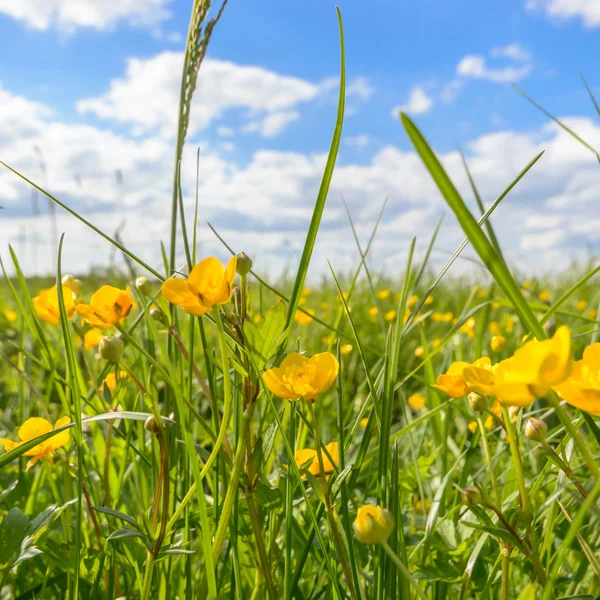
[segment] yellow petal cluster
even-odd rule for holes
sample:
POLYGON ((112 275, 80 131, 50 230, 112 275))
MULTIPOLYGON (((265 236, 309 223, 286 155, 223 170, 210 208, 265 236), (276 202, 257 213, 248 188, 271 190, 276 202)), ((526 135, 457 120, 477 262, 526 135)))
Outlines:
POLYGON ((229 261, 226 267, 217 259, 213 257, 209 257, 199 262, 192 270, 187 279, 171 278, 166 280, 162 287, 162 295, 168 302, 180 306, 189 314, 196 316, 202 316, 216 306, 229 302, 233 292, 233 284, 236 273, 236 259, 234 255, 229 261))
POLYGON ((467 383, 465 376, 465 369, 471 369, 471 379, 474 384, 476 381, 487 382, 489 372, 491 368, 491 360, 487 357, 482 357, 472 364, 462 361, 451 364, 446 373, 437 377, 437 383, 434 387, 442 391, 452 398, 458 398, 467 394, 471 391, 475 391, 478 393, 486 393, 479 391, 482 387, 477 385, 478 389, 472 389, 467 383))
POLYGON ((275 367, 268 370, 263 375, 265 384, 272 393, 284 399, 297 400, 301 398, 310 402, 315 401, 320 394, 327 391, 331 387, 337 376, 339 368, 339 364, 333 353, 323 352, 310 357, 297 353, 288 354, 279 367, 275 367))
POLYGON ((595 343, 586 347, 581 360, 573 362, 569 378, 554 387, 560 397, 573 406, 594 415, 600 415, 600 343, 595 343))
POLYGON ((98 329, 105 330, 124 320, 129 314, 134 305, 131 296, 129 288, 122 290, 112 286, 106 285, 99 288, 91 297, 89 304, 78 304, 75 309, 78 315, 82 317, 89 324, 98 329))
MULTIPOLYGON (((42 290, 37 296, 32 299, 36 314, 45 321, 52 324, 58 324, 60 321, 60 314, 57 285, 48 289, 42 290)), ((68 287, 63 284, 62 290, 67 317, 70 319, 73 315, 76 308, 77 300, 75 293, 68 287)))
MULTIPOLYGON (((52 424, 46 419, 37 417, 33 417, 26 420, 18 430, 18 434, 21 441, 17 442, 4 438, 0 438, 0 444, 4 447, 7 452, 43 434, 53 430, 52 424)), ((46 460, 53 466, 53 454, 59 448, 68 444, 70 437, 70 431, 66 430, 54 436, 25 452, 24 456, 32 457, 27 466, 27 471, 39 461, 46 460)), ((70 422, 70 417, 63 417, 55 423, 54 430, 66 425, 70 422)))
MULTIPOLYGON (((312 449, 303 449, 295 451, 294 459, 297 466, 307 468, 308 472, 316 476, 321 474, 317 451, 312 449)), ((325 446, 326 452, 322 452, 323 458, 324 475, 328 475, 332 474, 339 461, 339 447, 337 442, 331 442, 325 446), (331 458, 333 460, 329 460, 328 453, 331 458)))
POLYGON ((386 542, 395 525, 395 521, 392 514, 387 510, 378 506, 367 504, 362 506, 358 509, 356 518, 353 524, 354 533, 359 542, 366 544, 381 544, 386 542))

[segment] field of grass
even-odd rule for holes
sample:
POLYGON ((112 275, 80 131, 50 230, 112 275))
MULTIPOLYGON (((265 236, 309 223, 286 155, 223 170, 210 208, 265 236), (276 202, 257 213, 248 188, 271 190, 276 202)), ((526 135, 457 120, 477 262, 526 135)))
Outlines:
MULTIPOLYGON (((593 415, 600 415, 600 294, 594 277, 600 268, 586 264, 553 278, 526 280, 508 267, 488 217, 540 157, 533 158, 490 208, 483 207, 472 184, 481 214, 473 215, 412 120, 401 114, 402 125, 465 234, 465 240, 439 272, 428 263, 437 232, 419 261, 410 249, 400 274, 389 278, 368 269, 370 244, 358 248, 363 259, 353 273, 336 274, 314 287, 307 276, 342 132, 345 85, 343 30, 340 17, 341 65, 339 109, 329 156, 297 272, 285 281, 269 282, 239 247, 222 246, 226 261, 196 256, 196 212, 185 216, 177 174, 173 194, 173 235, 163 250, 163 265, 149 265, 103 231, 102 223, 87 224, 124 253, 126 269, 78 277, 61 272, 61 239, 55 279, 27 278, 13 250, 3 258, 4 281, 0 289, 0 483, 0 599, 111 598, 327 599, 581 599, 600 598, 598 511, 600 431, 593 415), (468 243, 476 253, 486 284, 443 277, 468 243), (175 261, 185 250, 185 267, 175 261)), ((181 155, 196 75, 212 30, 196 5, 185 62, 176 164, 181 155)), ((84 218, 45 194, 79 220, 84 218)))

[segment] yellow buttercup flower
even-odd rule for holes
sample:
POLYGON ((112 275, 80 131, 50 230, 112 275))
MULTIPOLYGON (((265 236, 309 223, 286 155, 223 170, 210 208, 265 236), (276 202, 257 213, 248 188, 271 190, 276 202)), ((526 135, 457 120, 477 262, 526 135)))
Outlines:
POLYGON ((329 303, 327 302, 323 302, 320 304, 320 308, 323 310, 328 310, 329 308, 329 303))
POLYGON ((92 328, 85 333, 83 340, 85 349, 88 350, 92 349, 99 345, 100 341, 104 336, 104 332, 100 329, 96 328, 92 328))
POLYGON ((489 323, 489 327, 490 333, 494 336, 498 336, 502 334, 502 330, 498 322, 494 321, 493 321, 489 323))
POLYGON ((581 299, 577 301, 576 306, 576 310, 580 312, 582 312, 587 309, 588 303, 586 299, 581 299))
POLYGON ((525 280, 523 283, 523 287, 526 289, 530 289, 532 284, 533 283, 529 280, 525 280))
POLYGON ((570 376, 560 384, 553 386, 562 399, 573 406, 594 415, 600 415, 600 343, 594 343, 585 348, 582 360, 573 362, 570 376))
POLYGON ((378 315, 379 310, 376 306, 372 306, 374 307, 369 308, 368 312, 371 317, 374 317, 378 315))
POLYGON ((545 289, 540 292, 539 297, 539 298, 542 302, 546 302, 550 301, 551 295, 550 291, 547 289, 545 289))
POLYGON ((491 367, 491 360, 487 357, 482 357, 472 364, 461 361, 452 363, 445 374, 438 376, 437 383, 433 387, 442 391, 452 398, 458 398, 467 394, 471 391, 475 391, 482 394, 480 382, 486 379, 485 372, 489 371, 491 367), (465 376, 465 371, 472 367, 472 373, 470 373, 470 382, 479 389, 472 389, 467 383, 465 376))
MULTIPOLYGON (((125 370, 120 370, 118 379, 114 371, 110 372, 104 379, 104 383, 111 393, 114 392, 120 380, 124 380, 129 378, 128 374, 125 370)), ((103 391, 103 386, 99 387, 99 391, 103 391)))
POLYGON ((443 323, 451 322, 453 318, 453 313, 451 312, 442 313, 437 311, 432 314, 432 320, 435 322, 445 322, 443 323))
POLYGON ((407 402, 410 408, 414 410, 419 410, 425 406, 426 401, 423 395, 419 393, 414 393, 408 398, 407 402))
POLYGON ((294 317, 295 321, 302 325, 306 325, 312 323, 313 319, 310 315, 314 315, 315 313, 314 309, 309 309, 305 312, 297 310, 294 317))
POLYGON ((460 328, 461 332, 466 334, 470 339, 474 338, 476 321, 474 317, 470 317, 460 328))
POLYGON ((216 306, 229 302, 233 292, 233 283, 235 278, 237 260, 234 255, 229 261, 226 267, 217 259, 213 257, 209 257, 199 262, 192 270, 187 279, 173 278, 167 279, 163 284, 161 291, 163 296, 168 302, 180 306, 189 314, 196 316, 202 316, 216 306))
MULTIPOLYGON (((60 313, 58 297, 58 291, 56 285, 51 288, 41 291, 37 296, 32 299, 36 314, 45 321, 49 323, 56 324, 60 323, 60 313)), ((62 288, 65 307, 68 320, 72 317, 76 308, 77 300, 74 292, 69 288, 63 285, 62 288)))
POLYGON ((75 310, 87 323, 99 329, 105 330, 118 323, 122 322, 129 314, 133 306, 129 287, 125 290, 106 285, 98 289, 92 296, 89 304, 80 304, 76 306, 75 310))
POLYGON ((340 353, 343 355, 348 355, 353 349, 353 348, 352 344, 345 344, 340 346, 340 353))
POLYGON ((385 313, 384 318, 387 321, 392 321, 396 318, 397 312, 396 310, 390 310, 385 313))
POLYGON ((491 339, 490 343, 491 349, 495 352, 501 352, 505 350, 507 345, 507 342, 505 337, 501 335, 494 335, 491 339))
POLYGON ((359 542, 367 544, 381 544, 386 542, 395 525, 395 521, 391 513, 387 510, 371 504, 367 504, 362 506, 358 509, 356 518, 353 524, 354 533, 359 542))
POLYGON ((16 311, 8 309, 4 309, 3 313, 5 317, 8 322, 12 322, 16 321, 17 317, 18 316, 16 311))
MULTIPOLYGON (((47 460, 53 466, 53 455, 56 450, 64 446, 69 442, 70 436, 69 429, 54 436, 25 452, 24 456, 32 457, 27 464, 26 471, 35 465, 38 461, 47 460)), ((52 424, 44 418, 34 417, 26 420, 18 430, 18 434, 21 441, 17 442, 3 438, 0 439, 0 443, 7 452, 45 433, 52 431, 52 424)), ((56 422, 54 429, 57 429, 71 422, 69 417, 63 417, 56 422)))
POLYGON ((364 417, 366 418, 362 418, 359 423, 360 425, 363 429, 367 426, 369 419, 368 417, 364 417))
POLYGON ((408 299, 407 306, 408 308, 412 308, 417 302, 419 298, 417 295, 413 295, 408 299))
POLYGON ((275 367, 268 370, 263 375, 265 384, 271 392, 282 398, 290 400, 297 400, 301 398, 309 402, 314 402, 321 393, 325 392, 331 387, 337 376, 339 368, 339 364, 335 356, 327 351, 315 355, 310 358, 298 353, 292 353, 287 355, 279 367, 275 367))
MULTIPOLYGON (((317 476, 321 475, 317 451, 312 449, 303 449, 295 451, 294 459, 298 467, 305 466, 310 474, 317 476)), ((331 442, 325 446, 326 452, 322 452, 324 474, 329 475, 333 473, 339 461, 339 447, 337 442, 331 442), (329 459, 328 454, 330 455, 333 462, 329 459)))
POLYGON ((391 292, 389 289, 385 289, 380 291, 377 293, 377 298, 383 300, 387 299, 390 296, 391 292))
POLYGON ((414 353, 415 357, 420 358, 418 359, 422 358, 425 352, 423 346, 417 346, 414 351, 414 353))
POLYGON ((546 396, 552 386, 556 386, 566 380, 571 370, 571 337, 569 329, 562 325, 551 339, 541 341, 533 340, 528 342, 518 350, 512 357, 497 364, 494 370, 493 394, 500 403, 513 406, 527 406, 536 398, 546 396))

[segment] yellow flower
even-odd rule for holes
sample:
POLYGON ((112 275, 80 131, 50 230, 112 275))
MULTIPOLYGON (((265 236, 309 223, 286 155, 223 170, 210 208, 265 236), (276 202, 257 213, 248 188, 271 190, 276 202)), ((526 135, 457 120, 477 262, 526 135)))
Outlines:
POLYGON ((88 350, 92 349, 99 345, 100 341, 104 335, 103 331, 97 328, 93 328, 88 330, 84 336, 83 343, 84 341, 84 349, 88 350))
POLYGON ((434 299, 434 297, 430 295, 430 296, 427 297, 424 303, 425 305, 429 305, 433 303, 434 299))
POLYGON ((298 353, 288 354, 279 367, 275 367, 266 371, 263 376, 266 385, 271 392, 284 399, 295 400, 301 398, 309 402, 314 402, 320 394, 327 391, 332 385, 338 374, 339 364, 334 355, 328 352, 324 352, 315 355, 310 358, 298 353))
POLYGON ((503 326, 506 331, 506 333, 511 334, 514 328, 514 323, 512 315, 508 314, 507 313, 504 317, 504 321, 503 326))
POLYGON ((419 393, 415 393, 410 396, 407 401, 410 408, 414 410, 419 410, 425 406, 426 401, 423 395, 419 393))
POLYGON ((533 340, 528 342, 518 350, 512 357, 497 364, 494 371, 493 394, 500 403, 513 406, 528 406, 535 398, 546 396, 552 386, 560 384, 569 376, 571 369, 571 335, 569 329, 562 325, 551 339, 541 341, 533 340))
POLYGON ((491 349, 495 352, 501 352, 505 350, 507 345, 507 342, 505 337, 501 335, 494 335, 491 339, 490 343, 491 349))
POLYGON ((323 302, 320 304, 320 308, 323 310, 328 310, 329 308, 329 303, 327 302, 323 302))
POLYGON ((415 349, 414 353, 415 357, 419 358, 419 359, 423 357, 424 353, 424 349, 423 346, 417 346, 415 349))
POLYGON ((361 419, 359 423, 360 425, 363 429, 367 426, 369 419, 370 418, 366 417, 362 419, 361 419))
MULTIPOLYGON (((119 377, 118 380, 113 370, 108 374, 104 380, 104 383, 111 393, 114 392, 119 382, 120 381, 129 377, 126 371, 121 370, 119 373, 119 377)), ((99 387, 99 391, 103 391, 103 386, 99 387)))
POLYGON ((303 306, 306 304, 307 298, 304 296, 300 296, 300 297, 298 301, 298 306, 303 306))
MULTIPOLYGON (((309 463, 307 467, 308 472, 316 476, 320 476, 320 468, 317 451, 312 449, 302 449, 295 452, 294 457, 296 464, 299 468, 309 463)), ((325 476, 332 474, 339 461, 339 448, 337 442, 331 442, 325 446, 326 452, 322 452, 323 464, 325 476), (333 463, 329 460, 328 453, 331 457, 333 463)))
POLYGON ((600 415, 600 343, 594 343, 585 348, 582 360, 574 361, 569 378, 553 387, 568 404, 594 415, 600 415))
POLYGON ((301 295, 306 296, 311 295, 312 293, 312 289, 308 288, 303 288, 302 292, 301 290, 301 295))
POLYGON ((442 341, 438 338, 436 338, 432 341, 432 345, 434 349, 438 348, 440 346, 441 342, 442 341))
POLYGON ((369 308, 368 312, 371 317, 375 317, 378 313, 379 311, 377 307, 376 306, 372 306, 374 307, 369 308))
POLYGON ((397 312, 394 310, 390 310, 385 313, 384 317, 386 321, 392 321, 396 318, 397 312))
POLYGON ((74 292, 76 296, 79 296, 81 287, 81 281, 72 275, 70 274, 64 274, 61 280, 62 285, 69 288, 74 292))
POLYGON ((16 321, 17 317, 17 312, 14 311, 9 309, 4 309, 3 313, 5 317, 8 322, 12 322, 16 321))
POLYGON ((532 284, 533 283, 529 280, 525 280, 523 283, 523 287, 526 289, 530 289, 532 284))
POLYGON ((582 312, 587 309, 588 303, 586 299, 581 299, 577 301, 576 306, 576 310, 580 312, 582 312))
MULTIPOLYGON (((60 312, 58 298, 58 291, 56 285, 51 288, 41 291, 37 296, 32 299, 37 315, 45 321, 49 323, 56 324, 60 323, 60 312)), ((66 286, 62 286, 65 307, 68 320, 72 317, 76 307, 76 297, 73 291, 66 286)))
POLYGON ((489 323, 489 327, 490 331, 493 336, 499 336, 503 333, 502 332, 501 328, 498 322, 494 321, 493 321, 489 323))
POLYGON ((315 313, 314 309, 310 309, 305 312, 297 310, 295 314, 295 321, 303 325, 310 324, 313 320, 310 315, 314 315, 315 313))
POLYGON ((237 260, 234 255, 229 261, 226 267, 217 259, 213 257, 209 257, 199 262, 192 270, 187 279, 173 278, 168 279, 164 282, 161 290, 163 296, 168 302, 180 306, 189 314, 196 316, 202 316, 215 306, 227 303, 231 298, 233 291, 233 283, 235 278, 237 260))
POLYGON ((551 295, 549 290, 545 289, 543 290, 542 290, 539 296, 539 299, 543 302, 548 302, 550 299, 551 295))
POLYGON ((359 542, 366 544, 381 544, 386 542, 395 525, 395 521, 391 513, 387 510, 367 503, 359 508, 353 526, 354 533, 359 542))
POLYGON ((475 332, 475 328, 476 322, 474 317, 470 317, 460 328, 460 331, 466 334, 470 339, 474 338, 475 332))
MULTIPOLYGON (((18 434, 21 441, 17 442, 4 438, 0 439, 0 444, 8 452, 24 443, 53 430, 52 424, 44 418, 33 417, 26 420, 19 429, 18 434)), ((26 470, 28 470, 41 460, 48 460, 51 465, 53 465, 53 454, 59 448, 64 446, 69 442, 70 436, 69 429, 54 436, 25 452, 23 456, 29 456, 33 458, 28 462, 26 470)), ((54 429, 57 429, 69 423, 71 418, 63 417, 56 422, 54 429)))
POLYGON ((377 293, 377 298, 383 300, 387 299, 390 295, 391 293, 389 289, 385 289, 380 291, 377 293))
POLYGON ((75 310, 87 323, 99 329, 105 330, 118 323, 122 322, 129 314, 133 306, 129 288, 125 290, 106 285, 98 289, 92 296, 89 304, 80 304, 76 306, 75 310))
POLYGON ((475 391, 478 393, 486 393, 480 391, 482 382, 486 380, 486 373, 491 369, 491 360, 487 357, 483 357, 471 364, 462 361, 452 363, 445 374, 438 376, 437 383, 433 387, 442 391, 452 398, 458 398, 467 394, 471 391, 475 391), (473 389, 467 382, 465 376, 465 370, 472 368, 472 372, 469 379, 470 383, 477 389, 473 389))
POLYGON ((597 316, 597 310, 595 309, 593 309, 588 312, 588 317, 591 319, 595 320, 597 316))
POLYGON ((444 322, 444 323, 452 321, 453 317, 453 313, 451 312, 441 313, 436 311, 432 315, 432 320, 435 322, 444 322))
POLYGON ((348 355, 353 349, 353 348, 352 344, 345 344, 340 346, 340 353, 343 355, 348 355))
POLYGON ((417 302, 419 298, 418 297, 417 295, 413 295, 408 299, 407 306, 408 308, 412 308, 417 302))

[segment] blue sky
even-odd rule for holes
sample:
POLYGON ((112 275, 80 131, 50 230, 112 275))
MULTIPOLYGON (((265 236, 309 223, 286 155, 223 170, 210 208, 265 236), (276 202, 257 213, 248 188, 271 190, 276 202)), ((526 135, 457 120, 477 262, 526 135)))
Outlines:
MULTIPOLYGON (((600 126, 579 75, 581 69, 600 97, 600 77, 594 60, 600 49, 600 0, 424 0, 420 2, 373 0, 369 2, 340 2, 345 28, 348 81, 347 111, 338 165, 318 245, 314 272, 324 271, 325 259, 334 256, 343 270, 356 262, 356 254, 340 200, 342 193, 348 201, 362 238, 367 239, 384 196, 389 197, 385 220, 372 260, 387 270, 400 263, 413 234, 423 247, 445 207, 418 161, 394 113, 401 107, 413 116, 468 199, 470 195, 455 147, 462 144, 486 202, 491 202, 538 151, 546 148, 546 156, 495 216, 495 224, 514 264, 526 272, 585 257, 588 247, 597 247, 596 193, 599 175, 594 156, 552 125, 510 87, 513 80, 549 110, 572 125, 590 144, 600 148, 600 126)), ((0 158, 42 183, 36 146, 41 150, 51 191, 109 232, 124 221, 123 238, 133 249, 158 266, 160 240, 168 236, 168 200, 172 169, 174 123, 183 48, 191 3, 183 0, 33 0, 21 3, 0 0, 0 52, 5 58, 0 73, 0 158), (115 183, 115 170, 123 172, 124 185, 115 183)), ((194 147, 201 146, 202 252, 223 253, 203 225, 208 219, 241 248, 260 257, 263 270, 278 271, 292 263, 302 244, 335 119, 339 46, 334 2, 310 0, 300 3, 230 1, 214 34, 206 62, 201 69, 183 175, 189 192, 195 180, 194 147)), ((0 172, 0 237, 20 248, 26 268, 40 272, 53 269, 46 203, 40 199, 41 215, 32 214, 32 193, 9 174, 0 172)), ((67 268, 80 271, 108 261, 109 249, 67 216, 59 213, 59 230, 67 232, 67 268)), ((451 251, 462 238, 450 215, 446 215, 439 246, 451 251)))

